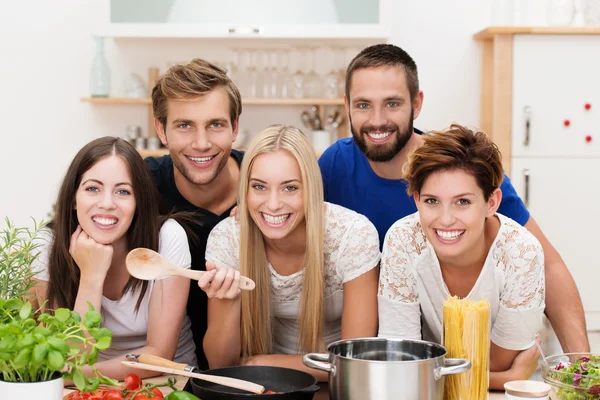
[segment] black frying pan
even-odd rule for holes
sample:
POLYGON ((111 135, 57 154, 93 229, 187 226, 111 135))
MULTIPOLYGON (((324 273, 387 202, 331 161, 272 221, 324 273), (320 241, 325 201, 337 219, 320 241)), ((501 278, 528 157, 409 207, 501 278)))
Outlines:
POLYGON ((305 372, 287 368, 264 366, 238 366, 209 370, 201 373, 205 374, 237 378, 265 386, 265 391, 269 390, 281 393, 275 394, 256 394, 200 380, 195 378, 191 379, 191 392, 202 400, 218 400, 223 399, 242 400, 260 398, 294 400, 310 400, 319 389, 316 378, 305 372))

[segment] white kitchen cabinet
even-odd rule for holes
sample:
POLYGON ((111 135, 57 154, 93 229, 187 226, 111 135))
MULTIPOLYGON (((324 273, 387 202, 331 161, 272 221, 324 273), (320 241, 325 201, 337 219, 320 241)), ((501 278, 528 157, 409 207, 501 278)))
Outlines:
POLYGON ((515 35, 513 45, 512 175, 514 184, 537 222, 564 259, 578 286, 583 302, 589 329, 600 330, 600 298, 597 285, 600 281, 600 254, 596 251, 600 237, 597 233, 600 222, 600 174, 600 87, 599 83, 600 63, 600 36, 566 35, 515 35), (584 140, 589 134, 591 141, 584 140), (565 127, 564 120, 570 121, 565 127))
POLYGON ((570 35, 515 35, 513 45, 513 75, 512 156, 560 156, 587 157, 600 155, 600 36, 570 35), (588 135, 593 139, 589 143, 585 140, 588 135), (585 104, 589 104, 590 108, 586 109, 585 104), (529 119, 529 130, 526 125, 529 119))
MULTIPOLYGON (((598 225, 600 225, 600 137, 600 28, 536 27, 492 27, 476 34, 475 38, 483 42, 481 115, 481 129, 490 134, 503 153, 503 163, 518 193, 545 234, 561 255, 574 278, 582 298, 588 330, 600 330, 600 262, 598 225)), ((553 296, 557 293, 546 293, 553 296)))
POLYGON ((164 38, 183 38, 188 37, 211 38, 304 38, 361 39, 388 39, 390 29, 383 23, 384 19, 382 2, 390 0, 309 0, 297 1, 265 0, 156 0, 151 8, 141 0, 106 0, 107 4, 107 23, 95 33, 108 37, 164 38))
POLYGON ((600 223, 600 208, 598 204, 600 197, 600 158, 549 158, 515 157, 512 161, 512 171, 511 181, 522 199, 527 202, 528 208, 548 238, 559 251, 577 284, 583 303, 589 330, 600 330, 600 260, 598 227, 600 223))

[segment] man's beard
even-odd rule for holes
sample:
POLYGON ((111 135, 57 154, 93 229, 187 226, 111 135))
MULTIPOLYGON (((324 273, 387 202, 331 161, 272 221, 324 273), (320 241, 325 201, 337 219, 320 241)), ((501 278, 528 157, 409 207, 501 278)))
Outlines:
POLYGON ((197 185, 206 185, 211 183, 217 178, 219 174, 224 168, 227 164, 229 157, 230 156, 223 157, 220 161, 213 174, 208 177, 198 178, 195 179, 193 175, 189 170, 187 165, 176 157, 171 157, 174 165, 184 178, 192 184, 197 185))
POLYGON ((393 159, 404 147, 410 138, 413 132, 413 120, 414 110, 411 110, 410 120, 404 130, 400 130, 398 125, 391 123, 381 126, 363 125, 360 129, 360 134, 356 131, 353 125, 351 117, 349 119, 351 131, 355 142, 359 148, 365 155, 370 160, 374 162, 387 162, 393 159), (367 144, 365 136, 372 131, 396 133, 396 137, 394 141, 390 143, 379 144, 371 143, 367 144))

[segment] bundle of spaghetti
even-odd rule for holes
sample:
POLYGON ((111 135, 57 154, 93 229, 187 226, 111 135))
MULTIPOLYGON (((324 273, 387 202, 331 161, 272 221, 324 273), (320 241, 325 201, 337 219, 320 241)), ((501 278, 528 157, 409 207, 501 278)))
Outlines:
POLYGON ((460 299, 455 296, 447 299, 443 304, 443 344, 447 351, 446 358, 465 358, 471 361, 471 369, 464 373, 446 376, 445 400, 483 400, 487 399, 489 383, 489 364, 490 304, 485 300, 475 302, 468 299, 460 299))

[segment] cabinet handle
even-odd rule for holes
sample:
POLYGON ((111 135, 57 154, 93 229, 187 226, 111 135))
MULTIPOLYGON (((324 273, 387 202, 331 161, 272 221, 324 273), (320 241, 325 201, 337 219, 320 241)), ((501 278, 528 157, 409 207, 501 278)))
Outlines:
POLYGON ((530 185, 530 173, 529 169, 525 169, 523 170, 524 184, 525 185, 524 192, 524 201, 525 205, 528 209, 529 205, 530 185))
POLYGON ((261 35, 263 32, 263 28, 261 27, 253 27, 252 29, 252 33, 259 35, 261 35))
POLYGON ((530 136, 531 118, 532 110, 530 106, 525 106, 523 110, 525 117, 525 132, 523 146, 529 146, 530 136))
POLYGON ((236 28, 234 27, 229 27, 228 29, 228 33, 231 34, 235 34, 236 32, 236 28))

